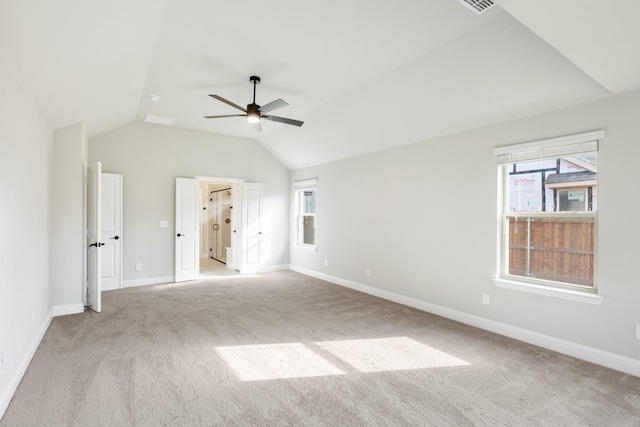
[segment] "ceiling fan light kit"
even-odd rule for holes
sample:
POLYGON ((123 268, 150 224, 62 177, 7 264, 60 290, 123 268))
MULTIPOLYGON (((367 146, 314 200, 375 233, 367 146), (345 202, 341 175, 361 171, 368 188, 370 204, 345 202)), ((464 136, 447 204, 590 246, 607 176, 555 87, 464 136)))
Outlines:
POLYGON ((246 117, 247 121, 252 124, 252 128, 256 131, 262 131, 260 123, 261 119, 283 123, 300 127, 303 123, 302 121, 264 114, 277 109, 290 105, 281 99, 277 99, 263 106, 258 105, 255 101, 256 95, 256 87, 261 81, 260 77, 256 76, 251 76, 249 80, 253 85, 253 102, 247 105, 246 109, 215 94, 208 94, 213 98, 225 103, 244 112, 245 114, 222 115, 214 116, 203 116, 208 119, 213 118, 240 117, 246 117))

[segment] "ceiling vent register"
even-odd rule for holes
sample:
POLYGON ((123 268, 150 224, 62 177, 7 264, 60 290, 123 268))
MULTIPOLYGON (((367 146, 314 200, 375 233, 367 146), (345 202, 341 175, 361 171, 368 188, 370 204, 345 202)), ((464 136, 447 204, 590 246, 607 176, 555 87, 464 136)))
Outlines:
POLYGON ((496 5, 494 1, 490 0, 459 0, 459 3, 463 4, 468 8, 473 11, 478 15, 485 12, 496 5))

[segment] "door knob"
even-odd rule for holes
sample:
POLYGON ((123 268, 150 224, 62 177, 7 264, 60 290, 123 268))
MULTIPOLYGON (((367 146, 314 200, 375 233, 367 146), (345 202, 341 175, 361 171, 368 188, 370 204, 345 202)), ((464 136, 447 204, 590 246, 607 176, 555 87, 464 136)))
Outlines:
POLYGON ((116 235, 116 236, 111 238, 111 239, 118 240, 119 238, 120 237, 116 235))
POLYGON ((177 237, 179 237, 183 236, 183 235, 179 233, 178 232, 177 237))

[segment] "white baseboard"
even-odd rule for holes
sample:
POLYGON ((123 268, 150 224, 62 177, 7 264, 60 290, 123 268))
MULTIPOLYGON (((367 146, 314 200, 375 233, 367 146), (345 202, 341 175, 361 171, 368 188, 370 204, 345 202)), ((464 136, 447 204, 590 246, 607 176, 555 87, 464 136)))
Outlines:
POLYGON ((52 316, 54 317, 73 314, 84 313, 84 303, 77 303, 75 304, 71 304, 59 306, 52 306, 52 316))
POLYGON ((272 266, 264 266, 260 268, 259 273, 264 273, 280 271, 289 270, 291 266, 287 265, 274 265, 272 266))
POLYGON ((1 420, 9 405, 32 359, 54 316, 53 307, 45 319, 27 352, 10 381, 6 389, 0 398, 0 420, 1 420))
POLYGON ((640 360, 635 359, 565 340, 484 318, 395 293, 337 277, 332 276, 294 265, 290 265, 290 269, 297 272, 388 300, 453 320, 518 340, 574 357, 628 374, 640 377, 640 360))
POLYGON ((166 276, 164 277, 159 277, 142 279, 132 280, 127 280, 123 281, 123 288, 129 288, 133 287, 153 285, 171 283, 175 282, 175 276, 166 276))

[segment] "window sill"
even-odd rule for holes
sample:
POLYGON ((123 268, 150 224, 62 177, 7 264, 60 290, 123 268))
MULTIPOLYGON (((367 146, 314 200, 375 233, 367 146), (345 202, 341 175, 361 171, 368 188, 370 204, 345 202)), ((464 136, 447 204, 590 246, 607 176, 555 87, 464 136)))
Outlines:
POLYGON ((293 245, 292 245, 293 248, 301 251, 310 252, 317 252, 317 248, 314 246, 293 245))
POLYGON ((515 280, 500 278, 492 279, 495 286, 508 289, 525 292, 557 298, 565 299, 573 301, 596 305, 601 305, 604 300, 603 297, 591 292, 576 290, 554 288, 546 286, 523 282, 515 280))

